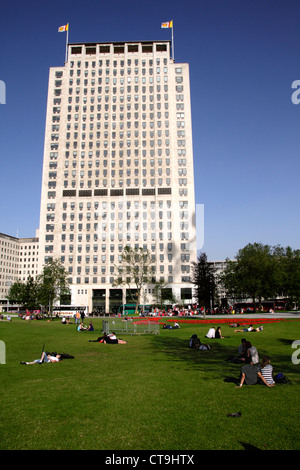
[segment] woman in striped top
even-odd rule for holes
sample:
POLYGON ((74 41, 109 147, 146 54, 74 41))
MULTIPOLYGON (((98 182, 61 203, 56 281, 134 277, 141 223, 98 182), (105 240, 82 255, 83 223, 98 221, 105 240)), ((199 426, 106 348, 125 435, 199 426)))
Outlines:
POLYGON ((262 360, 262 362, 260 366, 260 371, 262 375, 265 379, 268 384, 271 385, 275 385, 275 382, 273 378, 273 367, 271 364, 271 360, 268 356, 264 356, 262 360))

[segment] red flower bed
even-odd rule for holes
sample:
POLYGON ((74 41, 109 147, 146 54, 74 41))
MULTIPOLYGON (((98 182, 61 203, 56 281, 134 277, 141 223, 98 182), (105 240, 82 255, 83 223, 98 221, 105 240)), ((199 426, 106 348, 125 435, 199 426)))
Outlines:
MULTIPOLYGON (((225 324, 238 323, 243 325, 264 324, 280 322, 285 321, 290 321, 289 319, 275 318, 251 318, 247 319, 243 318, 239 318, 237 322, 233 317, 228 318, 208 319, 197 319, 191 318, 179 319, 171 318, 152 317, 142 320, 138 319, 134 319, 136 323, 147 323, 150 321, 162 323, 169 322, 173 322, 191 324, 210 324, 208 323, 217 324, 225 324)), ((300 319, 296 319, 298 322, 300 319)))

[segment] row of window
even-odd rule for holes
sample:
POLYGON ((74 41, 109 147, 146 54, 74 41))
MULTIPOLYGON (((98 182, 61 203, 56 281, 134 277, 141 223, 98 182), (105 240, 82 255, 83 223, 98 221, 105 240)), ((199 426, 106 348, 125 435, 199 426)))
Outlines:
MULTIPOLYGON (((109 283, 111 285, 115 282, 115 278, 111 276, 109 277, 104 276, 100 277, 101 278, 95 276, 90 278, 91 277, 86 276, 82 278, 77 276, 73 279, 72 277, 69 277, 68 282, 71 284, 75 283, 78 284, 105 284, 109 283)), ((165 277, 161 276, 157 279, 163 282, 165 281, 169 284, 173 284, 174 280, 173 276, 169 276, 165 277)), ((191 277, 189 276, 182 276, 181 278, 181 282, 184 283, 191 283, 191 277)), ((45 264, 49 259, 49 257, 45 257, 45 264)), ((153 276, 153 280, 151 281, 155 282, 156 276, 153 276)))
MULTIPOLYGON (((88 274, 92 272, 97 275, 98 271, 98 266, 93 266, 91 269, 89 265, 85 265, 84 270, 85 273, 88 274)), ((174 269, 172 265, 167 266, 163 265, 159 265, 159 271, 160 273, 164 273, 166 267, 166 271, 170 272, 168 273, 173 273, 174 269)), ((181 273, 190 273, 190 266, 188 265, 181 265, 180 270, 181 273)), ((114 275, 117 271, 114 266, 110 266, 109 272, 114 275)), ((99 270, 102 274, 105 274, 108 270, 106 270, 106 266, 102 266, 99 270)), ((77 266, 76 271, 79 275, 83 270, 81 266, 77 266)), ((72 265, 71 265, 68 266, 68 272, 72 274, 74 269, 72 265)), ((157 271, 156 266, 152 266, 151 270, 154 275, 157 271)), ((65 257, 63 255, 61 258, 61 261, 64 265, 65 261, 65 257)), ((81 263, 81 258, 79 255, 77 258, 77 263, 81 263)), ((73 258, 71 261, 69 256, 69 263, 73 263, 73 258)))
MULTIPOLYGON (((70 67, 72 70, 75 66, 80 69, 83 64, 85 69, 87 69, 91 66, 92 69, 95 69, 97 65, 100 67, 106 66, 107 67, 113 66, 114 68, 118 67, 133 66, 131 65, 137 66, 141 65, 143 67, 150 66, 148 67, 153 67, 153 65, 159 66, 162 65, 166 66, 168 63, 168 58, 156 58, 156 60, 151 59, 145 60, 147 59, 140 59, 136 58, 134 59, 128 58, 126 62, 124 59, 117 60, 115 59, 112 60, 108 59, 100 59, 97 61, 94 60, 88 61, 77 60, 76 62, 73 60, 70 61, 70 67)), ((56 71, 56 77, 61 78, 64 72, 61 71, 56 71)), ((182 67, 176 67, 175 70, 176 73, 182 73, 182 67)))
MULTIPOLYGON (((86 172, 83 170, 79 170, 77 171, 73 169, 72 171, 64 170, 63 174, 64 178, 76 178, 76 176, 80 176, 81 179, 85 177, 89 178, 102 176, 106 178, 110 175, 113 179, 117 176, 122 177, 126 176, 129 177, 131 176, 138 177, 140 172, 139 168, 131 169, 129 165, 126 170, 120 169, 116 172, 117 171, 111 168, 110 173, 105 167, 100 174, 100 170, 87 170, 86 172)), ((147 173, 151 177, 159 176, 163 176, 164 172, 168 176, 170 175, 171 171, 169 167, 164 168, 150 169, 141 169, 141 177, 147 177, 147 173)), ((50 188, 55 188, 56 184, 57 172, 48 172, 48 179, 49 177, 48 186, 50 188)), ((187 168, 178 168, 178 176, 187 176, 187 168)), ((122 168, 122 165, 119 166, 122 168)))
MULTIPOLYGON (((123 240, 129 242, 133 240, 137 241, 141 239, 144 241, 151 239, 152 241, 161 240, 172 240, 173 236, 172 232, 154 232, 149 234, 147 233, 141 233, 133 230, 130 232, 119 232, 116 234, 111 232, 109 235, 104 232, 99 233, 94 231, 93 236, 93 240, 96 241, 100 240, 105 241, 109 239, 112 242, 116 240, 122 241, 123 240)), ((61 232, 61 238, 62 242, 68 241, 72 243, 75 241, 75 236, 73 232, 66 234, 61 232)), ((180 240, 189 240, 189 232, 183 231, 185 232, 179 232, 179 236, 180 240)), ((49 233, 45 235, 45 239, 46 243, 54 243, 54 235, 49 233)), ((91 236, 88 229, 85 233, 85 239, 88 243, 91 241, 91 236)), ((77 240, 80 244, 83 240, 83 234, 78 232, 77 236, 77 240)), ((159 230, 163 230, 160 227, 159 230)), ((81 229, 78 230, 81 232, 81 229)))
MULTIPOLYGON (((76 259, 77 263, 81 263, 83 261, 88 264, 92 261, 95 265, 100 261, 105 264, 108 260, 108 257, 104 254, 98 257, 97 253, 92 256, 86 255, 84 259, 83 259, 82 255, 73 256, 71 253, 67 258, 63 254, 60 261, 65 262, 67 259, 69 263, 73 263, 76 259)), ((160 254, 158 260, 159 263, 166 261, 170 263, 173 261, 173 255, 171 254, 163 255, 165 254, 160 254)), ((122 259, 120 254, 117 258, 115 255, 110 255, 109 259, 110 263, 114 263, 117 259, 120 263, 122 259)), ((182 254, 181 257, 181 262, 189 262, 190 259, 190 255, 182 254)), ((185 272, 189 272, 190 265, 181 265, 181 269, 185 272)), ((105 266, 102 266, 101 269, 105 270, 105 266)), ((64 249, 60 252, 65 253, 64 249)), ((172 270, 171 266, 169 269, 172 270)), ((113 270, 113 267, 110 268, 113 270)))
MULTIPOLYGON (((121 169, 126 166, 130 168, 132 164, 137 168, 140 164, 144 167, 148 166, 152 167, 156 166, 161 167, 163 166, 168 167, 170 166, 170 158, 163 159, 161 158, 151 158, 147 160, 143 158, 142 160, 128 158, 124 161, 122 156, 122 159, 118 160, 114 160, 108 161, 107 159, 101 160, 102 167, 107 168, 109 163, 112 168, 116 168, 116 162, 121 169)), ((90 170, 94 166, 99 169, 100 165, 100 160, 89 160, 86 165, 90 170)), ((64 167, 68 168, 72 167, 74 170, 77 166, 77 162, 78 161, 74 160, 70 163, 69 160, 65 160, 64 167)), ((58 166, 57 161, 49 161, 49 170, 56 170, 58 166)), ((186 158, 179 158, 177 162, 179 166, 186 166, 187 162, 186 158)), ((48 178, 56 178, 57 174, 56 172, 49 171, 48 178)), ((78 165, 81 169, 85 167, 85 161, 82 159, 78 165)), ((178 151, 178 156, 182 156, 186 155, 185 150, 184 152, 178 151)))
MULTIPOLYGON (((157 208, 162 209, 165 204, 167 208, 171 208, 171 201, 169 200, 164 201, 160 200, 156 201, 141 201, 143 202, 135 201, 127 201, 125 202, 121 201, 117 202, 113 201, 105 201, 105 200, 100 203, 99 201, 94 201, 93 206, 91 202, 86 202, 86 209, 89 210, 93 207, 97 211, 100 207, 104 210, 109 209, 114 211, 117 207, 121 210, 126 207, 129 210, 132 206, 136 209, 140 208, 147 209, 149 206, 153 211, 157 208)), ((63 203, 62 207, 65 211, 68 207, 72 210, 76 210, 76 203, 71 201, 69 206, 67 201, 63 203)), ((179 201, 179 209, 188 209, 188 201, 179 201)), ((47 211, 55 211, 55 203, 47 203, 47 211)), ((78 206, 79 210, 85 209, 85 204, 82 202, 78 202, 78 206)))
MULTIPOLYGON (((102 79, 102 70, 99 70, 99 76, 96 80, 95 78, 89 79, 86 78, 82 80, 79 78, 76 79, 70 78, 68 84, 69 87, 77 86, 81 86, 88 87, 89 85, 93 86, 105 84, 107 85, 112 83, 114 85, 118 84, 122 85, 134 83, 139 84, 146 84, 148 80, 151 85, 155 80, 158 84, 162 81, 166 83, 168 82, 168 75, 159 75, 160 71, 158 68, 156 71, 157 74, 154 81, 153 73, 153 69, 149 69, 150 76, 142 76, 138 75, 138 69, 135 70, 135 77, 131 77, 131 69, 126 70, 128 75, 125 79, 122 75, 118 77, 114 73, 111 78, 111 74, 102 79)), ((61 80, 55 80, 54 85, 56 89, 62 87, 63 83, 61 80)), ((176 77, 175 80, 176 83, 183 83, 183 77, 176 77)), ((167 70, 164 72, 167 73, 167 70)))
MULTIPOLYGON (((114 252, 116 250, 121 253, 124 249, 124 245, 122 244, 117 245, 113 244, 108 245, 106 244, 101 244, 101 246, 97 244, 91 245, 88 244, 84 245, 78 245, 74 247, 73 243, 66 245, 61 245, 60 247, 62 254, 68 249, 72 254, 75 248, 76 248, 78 252, 82 252, 84 248, 84 250, 89 253, 92 249, 95 253, 99 251, 105 252, 109 249, 110 252, 114 252)), ((167 251, 169 255, 175 250, 175 245, 171 242, 165 243, 161 243, 157 244, 152 242, 149 246, 149 251, 155 254, 156 250, 163 251, 167 251)), ((181 257, 181 261, 189 261, 189 254, 185 253, 189 251, 190 247, 189 243, 181 243, 180 248, 182 252, 181 257)), ((143 247, 144 251, 148 249, 148 245, 144 243, 143 247)), ((139 248, 139 245, 136 246, 139 248)))

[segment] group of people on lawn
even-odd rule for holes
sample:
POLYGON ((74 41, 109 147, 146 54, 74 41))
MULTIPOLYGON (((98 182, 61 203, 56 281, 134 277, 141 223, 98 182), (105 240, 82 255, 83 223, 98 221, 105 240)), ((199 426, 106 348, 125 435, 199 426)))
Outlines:
MULTIPOLYGON (((274 386, 275 382, 273 376, 273 368, 270 357, 265 355, 260 363, 258 350, 246 338, 242 338, 241 343, 238 348, 237 356, 230 357, 231 362, 243 364, 242 365, 240 377, 240 382, 237 388, 241 388, 244 384, 248 385, 263 384, 269 387, 274 386)), ((127 342, 117 338, 114 332, 109 334, 104 333, 103 336, 99 337, 95 340, 89 340, 89 342, 95 342, 111 344, 126 344, 127 342)), ((60 355, 51 355, 43 353, 41 358, 31 362, 20 362, 23 364, 49 363, 58 362, 62 359, 60 355)), ((189 343, 189 347, 193 349, 202 351, 211 349, 210 344, 202 344, 200 340, 196 334, 193 334, 190 339, 189 343)), ((210 339, 223 339, 224 337, 221 332, 221 327, 216 328, 211 327, 207 333, 206 337, 210 339)), ((84 327, 82 321, 77 329, 80 331, 95 331, 92 322, 90 322, 89 327, 84 327)), ((234 332, 243 331, 241 332, 252 331, 262 331, 262 327, 253 329, 251 326, 249 328, 240 330, 234 330, 234 332)))
MULTIPOLYGON (((246 340, 246 338, 242 338, 240 346, 238 348, 238 355, 230 358, 231 362, 243 364, 242 365, 239 384, 236 388, 241 388, 244 384, 246 385, 263 384, 269 387, 276 385, 273 376, 273 368, 270 357, 266 355, 263 358, 261 362, 260 361, 257 349, 251 342, 246 340)), ((189 346, 194 349, 201 350, 207 350, 211 349, 210 344, 202 344, 199 338, 194 334, 190 339, 189 346)), ((207 333, 206 337, 210 339, 223 339, 220 326, 217 329, 211 327, 207 333)), ((246 329, 238 330, 234 330, 234 332, 243 331, 241 332, 252 331, 263 331, 262 327, 253 329, 252 325, 246 329)))
POLYGON ((260 362, 258 353, 257 348, 244 338, 241 339, 241 344, 238 349, 238 356, 232 360, 235 362, 243 364, 241 369, 240 382, 237 388, 241 388, 244 384, 248 385, 263 384, 269 387, 274 386, 275 382, 273 378, 273 366, 271 365, 271 361, 270 356, 264 355, 262 361, 260 362))

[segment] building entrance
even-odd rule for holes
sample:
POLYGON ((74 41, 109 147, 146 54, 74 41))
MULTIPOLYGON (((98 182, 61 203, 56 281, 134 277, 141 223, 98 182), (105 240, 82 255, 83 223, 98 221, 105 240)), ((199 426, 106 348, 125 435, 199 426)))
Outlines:
POLYGON ((109 294, 109 312, 115 314, 117 314, 119 311, 119 307, 122 306, 123 302, 123 294, 122 289, 110 289, 109 294))
POLYGON ((98 313, 106 313, 105 311, 106 291, 105 289, 93 289, 92 302, 92 311, 98 313))

